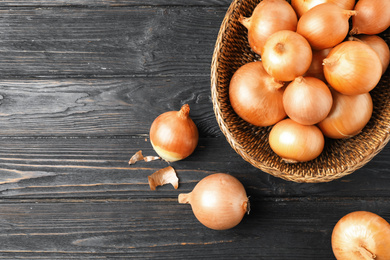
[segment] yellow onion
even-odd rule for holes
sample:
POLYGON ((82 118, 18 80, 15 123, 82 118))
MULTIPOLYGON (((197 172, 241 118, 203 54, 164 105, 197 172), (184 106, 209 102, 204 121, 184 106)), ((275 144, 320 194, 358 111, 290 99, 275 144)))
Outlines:
POLYGON ((294 10, 288 2, 284 0, 263 0, 256 6, 250 18, 245 17, 241 17, 240 21, 248 30, 248 41, 251 48, 254 52, 261 55, 263 47, 267 38, 272 34, 280 30, 290 30, 295 31, 297 24, 297 17, 294 10))
POLYGON ((272 125, 286 117, 286 114, 283 107, 283 93, 284 91, 283 84, 274 80, 264 69, 261 61, 257 61, 248 63, 242 66, 234 73, 229 86, 229 97, 232 108, 241 118, 250 123, 257 126, 267 126, 272 125))
POLYGON ((354 8, 355 4, 355 0, 291 0, 291 4, 294 9, 299 17, 300 17, 309 10, 314 7, 320 4, 325 3, 333 3, 346 10, 351 10, 354 8))
POLYGON ((382 67, 382 75, 384 74, 387 69, 389 65, 390 59, 390 52, 389 47, 385 41, 380 37, 376 35, 357 35, 353 37, 350 37, 351 40, 360 40, 365 43, 369 45, 378 55, 381 61, 382 67))
POLYGON ((323 134, 317 126, 313 125, 302 125, 296 122, 291 119, 287 118, 274 125, 270 132, 269 139, 269 143, 272 150, 286 162, 290 163, 303 162, 312 160, 319 156, 323 150, 325 142, 323 134))
POLYGON ((356 95, 344 95, 332 89, 331 89, 333 100, 333 105, 330 112, 326 118, 317 125, 319 127, 325 136, 335 139, 339 139, 348 138, 358 134, 370 120, 373 110, 373 104, 371 94, 367 93, 356 95))
POLYGON ((317 78, 325 82, 326 80, 324 75, 323 66, 323 59, 325 59, 329 53, 332 48, 326 48, 328 49, 318 50, 313 50, 312 56, 312 60, 311 64, 309 68, 304 75, 304 76, 308 76, 317 78))
POLYGON ((296 77, 301 76, 309 69, 312 61, 312 51, 310 46, 306 39, 297 33, 289 30, 282 30, 271 35, 267 40, 264 46, 262 58, 263 65, 268 74, 280 81, 290 81, 295 79, 296 77))
POLYGON ((309 125, 315 124, 326 118, 332 107, 332 95, 327 85, 319 79, 312 77, 298 77, 286 87, 283 97, 283 103, 287 116, 300 124, 309 125))
POLYGON ((343 217, 338 221, 333 230, 331 239, 332 249, 337 260, 351 260, 355 259, 368 260, 390 260, 390 224, 385 219, 374 213, 366 211, 356 211, 348 214, 343 217))
POLYGON ((378 34, 386 30, 390 25, 390 0, 359 0, 356 5, 355 9, 357 13, 352 19, 352 28, 350 33, 351 35, 358 34, 378 34))
POLYGON ((347 41, 338 45, 332 49, 327 57, 323 60, 324 68, 324 74, 327 81, 333 88, 341 93, 349 95, 353 95, 365 93, 370 91, 379 83, 382 73, 382 64, 376 52, 366 44, 358 41, 347 41))
POLYGON ((216 173, 203 178, 194 188, 191 193, 183 194, 179 194, 178 201, 182 203, 190 204, 196 218, 204 225, 209 228, 217 230, 224 230, 232 228, 239 224, 244 217, 245 213, 249 213, 249 201, 244 187, 238 179, 228 174, 220 173, 216 173))
POLYGON ((190 109, 188 103, 182 106, 180 111, 169 111, 162 114, 155 119, 152 124, 150 130, 150 140, 153 147, 157 154, 166 161, 171 162, 182 160, 192 154, 196 147, 198 142, 198 130, 195 124, 189 116, 190 109))
POLYGON ((356 13, 352 10, 344 10, 337 5, 332 3, 324 3, 314 7, 301 16, 298 22, 297 28, 297 32, 306 38, 313 48, 319 50, 333 47, 343 41, 348 34, 349 28, 349 18, 356 13))

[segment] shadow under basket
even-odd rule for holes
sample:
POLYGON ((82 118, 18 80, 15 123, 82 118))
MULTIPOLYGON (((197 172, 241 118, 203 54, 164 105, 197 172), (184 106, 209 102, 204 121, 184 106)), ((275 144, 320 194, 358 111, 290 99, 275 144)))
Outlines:
MULTIPOLYGON (((243 65, 251 61, 260 60, 259 56, 252 51, 247 40, 247 29, 239 21, 240 16, 250 17, 254 9, 261 0, 234 0, 231 4, 221 25, 214 51, 211 67, 211 90, 213 106, 217 121, 221 130, 232 147, 242 158, 261 170, 272 175, 289 181, 311 183, 328 182, 350 174, 364 165, 386 146, 389 140, 390 120, 390 88, 389 83, 390 69, 383 75, 380 82, 370 93, 372 97, 374 106, 372 117, 361 133, 351 138, 338 140, 326 139, 324 149, 320 156, 310 162, 294 163, 286 163, 271 150, 268 141, 269 132, 273 127, 256 127, 243 120, 235 113, 230 104, 229 97, 229 83, 235 71, 243 65)), ((379 35, 389 44, 390 38, 390 30, 388 29, 379 35)))

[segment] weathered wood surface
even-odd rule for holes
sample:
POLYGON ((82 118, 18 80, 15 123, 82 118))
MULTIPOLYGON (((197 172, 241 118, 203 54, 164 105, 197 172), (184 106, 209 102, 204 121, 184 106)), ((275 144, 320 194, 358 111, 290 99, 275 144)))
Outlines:
POLYGON ((306 200, 287 199, 255 201, 256 208, 234 229, 217 232, 206 228, 196 221, 188 205, 180 205, 173 199, 136 199, 55 200, 49 199, 20 201, 16 202, 6 200, 0 201, 2 210, 0 214, 2 231, 0 237, 0 258, 12 259, 16 256, 29 259, 192 259, 275 259, 279 260, 314 259, 332 259, 333 257, 329 240, 334 226, 339 218, 351 211, 363 209, 375 212, 388 219, 390 215, 388 210, 389 200, 363 200, 357 199, 340 201, 306 200))
POLYGON ((30 77, 113 77, 188 76, 208 76, 210 72, 211 57, 219 29, 227 7, 173 7, 169 6, 155 7, 149 7, 136 6, 120 8, 28 8, 5 9, 0 11, 0 71, 3 78, 19 76, 30 77))
POLYGON ((0 1, 0 245, 0 259, 273 259, 333 259, 329 238, 334 225, 343 215, 356 210, 368 210, 379 214, 390 222, 390 147, 388 146, 365 166, 352 174, 329 183, 304 184, 285 181, 262 172, 241 159, 233 150, 221 133, 214 117, 210 93, 210 68, 212 55, 220 24, 231 1, 223 0, 117 0, 54 0, 0 1), (195 153, 183 161, 172 163, 180 180, 179 190, 167 185, 150 191, 146 176, 168 165, 165 161, 139 162, 131 167, 127 163, 132 154, 141 149, 145 155, 155 155, 149 141, 148 133, 150 125, 156 116, 168 110, 178 110, 184 102, 191 106, 190 115, 198 126, 201 138, 195 153), (202 177, 218 172, 233 174, 243 183, 251 200, 252 210, 240 225, 228 231, 213 231, 202 226, 194 217, 189 205, 177 204, 177 194, 189 192, 202 177))

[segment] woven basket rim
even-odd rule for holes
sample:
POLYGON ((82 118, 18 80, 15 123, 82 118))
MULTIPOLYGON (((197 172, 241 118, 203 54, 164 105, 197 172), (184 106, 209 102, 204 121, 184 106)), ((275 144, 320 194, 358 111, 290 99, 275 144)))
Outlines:
POLYGON ((243 159, 262 171, 277 177, 290 181, 306 183, 311 183, 328 182, 348 175, 362 167, 374 157, 386 146, 390 139, 389 128, 390 130, 390 123, 385 136, 378 146, 373 148, 373 152, 357 161, 357 163, 352 166, 348 166, 331 175, 307 175, 291 174, 283 172, 276 168, 265 165, 250 156, 245 150, 241 144, 237 141, 227 125, 219 103, 219 98, 218 85, 219 87, 218 77, 219 57, 221 53, 221 49, 224 43, 225 34, 230 25, 233 13, 237 10, 240 4, 246 0, 234 0, 230 5, 221 24, 215 45, 212 59, 210 80, 211 78, 211 92, 214 114, 215 112, 216 119, 221 130, 230 145, 243 159))

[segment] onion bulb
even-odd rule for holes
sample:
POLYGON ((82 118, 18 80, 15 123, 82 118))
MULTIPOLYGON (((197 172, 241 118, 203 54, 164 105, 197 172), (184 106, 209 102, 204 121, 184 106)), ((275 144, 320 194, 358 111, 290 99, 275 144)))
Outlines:
POLYGON ((348 34, 349 28, 349 18, 356 13, 355 11, 342 9, 338 5, 331 3, 324 3, 314 7, 301 16, 298 22, 297 28, 297 32, 306 38, 312 47, 319 50, 333 47, 342 42, 348 34))
POLYGON ((358 34, 378 34, 386 30, 390 25, 390 0, 359 0, 356 5, 355 9, 357 13, 352 19, 352 28, 350 33, 351 35, 358 34))
POLYGON ((382 66, 379 57, 375 51, 365 43, 354 41, 347 41, 338 45, 332 49, 327 57, 323 60, 324 68, 324 74, 327 81, 332 87, 341 93, 349 95, 353 95, 365 93, 371 91, 378 83, 382 75, 382 66))
POLYGON ((367 93, 356 95, 344 95, 332 89, 333 103, 332 109, 326 118, 318 124, 318 126, 326 137, 336 139, 342 139, 351 137, 361 132, 361 131, 370 120, 373 110, 373 104, 371 94, 367 93))
POLYGON ((239 224, 244 217, 245 213, 249 213, 249 201, 244 187, 238 179, 228 174, 220 173, 216 173, 203 178, 194 188, 191 193, 183 194, 179 194, 178 199, 179 203, 186 203, 191 205, 194 215, 202 224, 209 228, 217 230, 224 230, 232 228, 239 224))
POLYGON ((240 21, 248 30, 248 41, 251 48, 254 52, 261 55, 264 44, 267 38, 275 32, 282 30, 289 30, 296 31, 297 23, 297 17, 294 10, 288 2, 284 0, 263 0, 256 6, 250 18, 245 17, 241 17, 240 21))
POLYGON ((314 125, 302 125, 296 122, 291 119, 287 118, 274 125, 270 132, 269 139, 269 143, 272 150, 286 162, 290 163, 303 162, 312 160, 319 156, 323 150, 325 141, 322 133, 318 127, 314 125))
POLYGON ((319 79, 312 77, 298 77, 287 86, 283 96, 283 104, 288 117, 301 124, 308 125, 316 124, 326 118, 332 107, 332 95, 327 85, 319 79))
POLYGON ((354 8, 355 4, 355 0, 291 0, 291 4, 294 9, 299 17, 300 17, 309 10, 318 5, 324 3, 332 3, 336 4, 343 9, 347 10, 351 10, 354 8))
POLYGON ((366 211, 356 211, 346 215, 339 220, 333 229, 331 241, 333 252, 337 260, 350 260, 354 259, 369 260, 390 260, 390 224, 385 219, 374 213, 366 211))
POLYGON ((302 76, 308 69, 312 61, 312 51, 310 45, 304 37, 295 32, 287 30, 282 30, 271 35, 267 40, 264 46, 263 51, 262 60, 264 68, 267 72, 269 74, 277 80, 284 81, 290 81, 299 76, 302 76))
POLYGON ((274 80, 264 69, 261 61, 247 63, 242 66, 234 73, 229 86, 229 96, 231 105, 233 109, 241 118, 250 123, 257 126, 267 126, 272 125, 286 117, 286 114, 283 107, 283 93, 284 91, 283 84, 274 80))
POLYGON ((150 140, 153 147, 157 154, 166 161, 171 162, 182 160, 192 154, 196 147, 198 142, 198 130, 195 124, 189 116, 190 109, 188 103, 182 106, 180 111, 172 111, 166 112, 157 117, 153 122, 150 129, 150 140))
POLYGON ((325 59, 329 53, 332 48, 326 48, 328 49, 318 50, 313 50, 312 56, 312 60, 311 64, 309 68, 304 75, 305 76, 315 77, 325 82, 326 81, 323 70, 323 59, 325 59))
POLYGON ((357 35, 353 37, 350 37, 351 40, 359 40, 367 44, 372 48, 373 48, 378 55, 381 61, 382 67, 382 75, 384 74, 389 65, 390 59, 390 52, 389 47, 385 41, 380 37, 376 35, 357 35))

